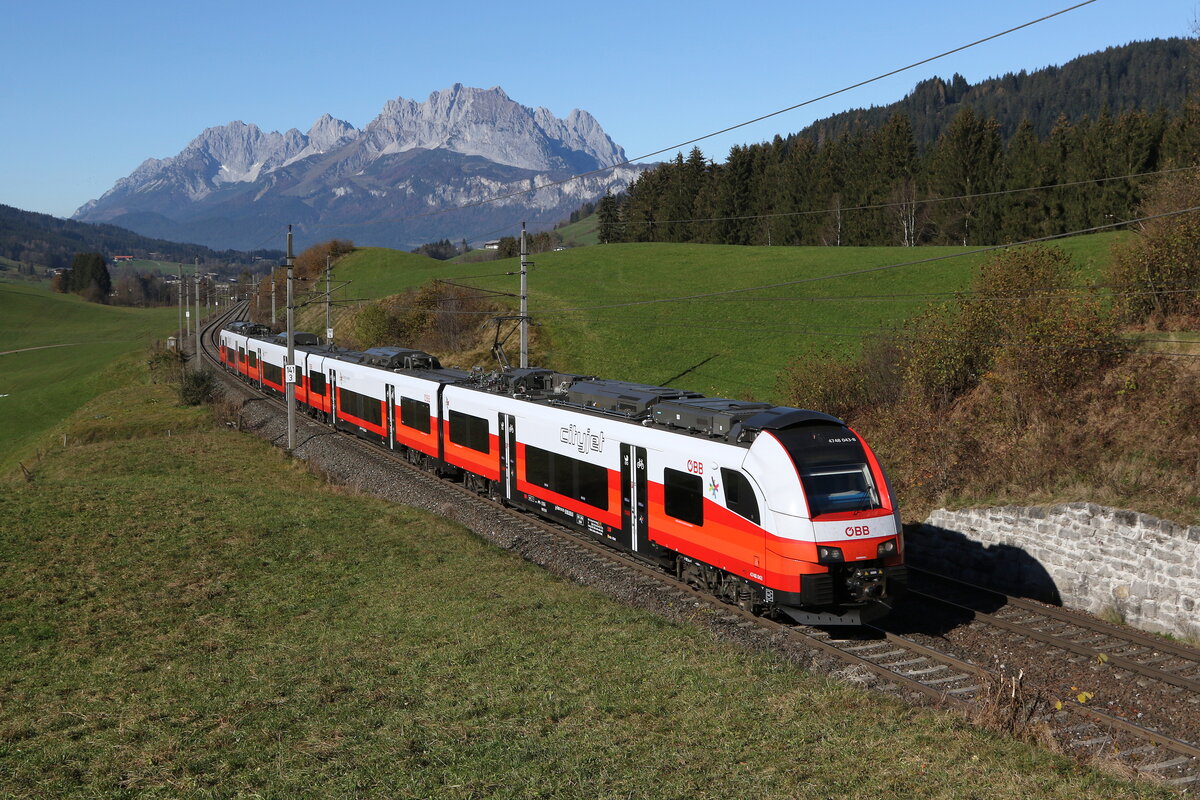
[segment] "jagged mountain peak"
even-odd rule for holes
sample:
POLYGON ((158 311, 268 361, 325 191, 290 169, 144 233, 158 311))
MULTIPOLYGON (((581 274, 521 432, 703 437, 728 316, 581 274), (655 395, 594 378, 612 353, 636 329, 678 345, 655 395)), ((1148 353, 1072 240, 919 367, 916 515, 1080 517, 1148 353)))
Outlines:
POLYGON ((174 157, 147 160, 98 200, 89 201, 74 214, 77 220, 118 223, 143 233, 227 247, 246 246, 246 240, 262 238, 256 227, 266 220, 307 224, 312 232, 330 224, 341 237, 360 224, 374 237, 387 232, 386 244, 418 243, 442 237, 471 238, 474 228, 493 230, 508 206, 525 206, 519 217, 549 223, 587 201, 628 186, 642 168, 624 167, 550 190, 532 191, 534 186, 625 161, 624 154, 589 113, 574 108, 563 120, 544 107, 530 108, 515 101, 499 86, 483 89, 456 83, 419 101, 399 97, 386 101, 379 115, 362 129, 325 113, 305 133, 293 128, 280 133, 238 120, 205 129, 174 157), (439 207, 474 204, 508 190, 522 196, 456 219, 446 216, 404 232, 375 224, 380 216, 395 218, 439 207))
POLYGON ((588 113, 575 110, 563 121, 544 108, 531 109, 512 100, 499 85, 483 90, 456 83, 448 89, 432 92, 424 103, 399 97, 388 101, 379 115, 366 129, 370 147, 380 154, 400 153, 415 149, 443 149, 467 155, 477 155, 497 163, 535 169, 576 169, 584 160, 593 162, 590 168, 624 161, 624 154, 588 113))

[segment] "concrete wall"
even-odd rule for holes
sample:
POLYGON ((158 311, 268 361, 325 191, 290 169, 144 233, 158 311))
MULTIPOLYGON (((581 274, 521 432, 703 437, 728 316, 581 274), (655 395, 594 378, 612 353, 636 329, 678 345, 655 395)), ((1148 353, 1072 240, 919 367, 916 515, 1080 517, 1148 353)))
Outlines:
POLYGON ((907 558, 914 566, 1003 590, 1009 594, 1036 598, 1099 614, 1116 610, 1129 624, 1150 631, 1200 638, 1200 526, 1188 527, 1134 512, 1105 508, 1087 502, 1045 507, 1008 507, 934 511, 923 525, 911 526, 906 533, 907 558))

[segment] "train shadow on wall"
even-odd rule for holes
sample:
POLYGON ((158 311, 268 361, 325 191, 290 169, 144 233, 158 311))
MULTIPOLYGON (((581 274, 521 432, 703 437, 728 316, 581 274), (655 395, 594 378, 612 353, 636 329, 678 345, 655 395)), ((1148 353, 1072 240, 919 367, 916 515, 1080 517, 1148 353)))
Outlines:
MULTIPOLYGON (((1053 578, 1042 563, 1022 548, 1002 543, 987 545, 972 539, 962 532, 928 525, 910 525, 905 528, 906 561, 914 570, 910 575, 910 585, 913 589, 941 597, 982 612, 993 612, 1005 604, 1004 598, 998 595, 961 588, 926 576, 919 569, 1016 597, 1030 598, 1054 605, 1062 605, 1061 595, 1053 578)), ((901 598, 889 620, 889 627, 898 632, 915 632, 940 635, 972 620, 972 611, 939 607, 935 614, 917 597, 901 598)))

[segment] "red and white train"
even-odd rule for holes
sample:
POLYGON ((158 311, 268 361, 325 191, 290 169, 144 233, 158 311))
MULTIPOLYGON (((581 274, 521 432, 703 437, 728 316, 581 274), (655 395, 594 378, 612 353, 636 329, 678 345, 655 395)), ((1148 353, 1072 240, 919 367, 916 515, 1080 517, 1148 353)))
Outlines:
MULTIPOLYGON (((437 358, 418 350, 381 347, 358 353, 322 346, 312 334, 295 334, 297 407, 341 430, 360 436, 491 496, 581 530, 674 572, 679 578, 745 608, 816 625, 855 625, 886 614, 905 581, 902 532, 895 497, 871 448, 839 419, 813 411, 701 396, 697 393, 529 368, 486 372, 442 368, 437 358)), ((220 359, 226 368, 267 393, 285 393, 286 339, 251 323, 233 323, 220 333, 220 359)))

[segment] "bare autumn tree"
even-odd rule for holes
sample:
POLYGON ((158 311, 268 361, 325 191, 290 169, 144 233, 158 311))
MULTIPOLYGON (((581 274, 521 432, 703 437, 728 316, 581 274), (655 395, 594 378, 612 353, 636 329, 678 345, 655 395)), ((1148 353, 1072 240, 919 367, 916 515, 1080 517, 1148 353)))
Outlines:
POLYGON ((327 256, 333 263, 343 256, 355 250, 355 244, 349 240, 331 239, 331 240, 311 246, 297 256, 295 264, 296 277, 306 279, 312 279, 322 274, 326 268, 327 256))

